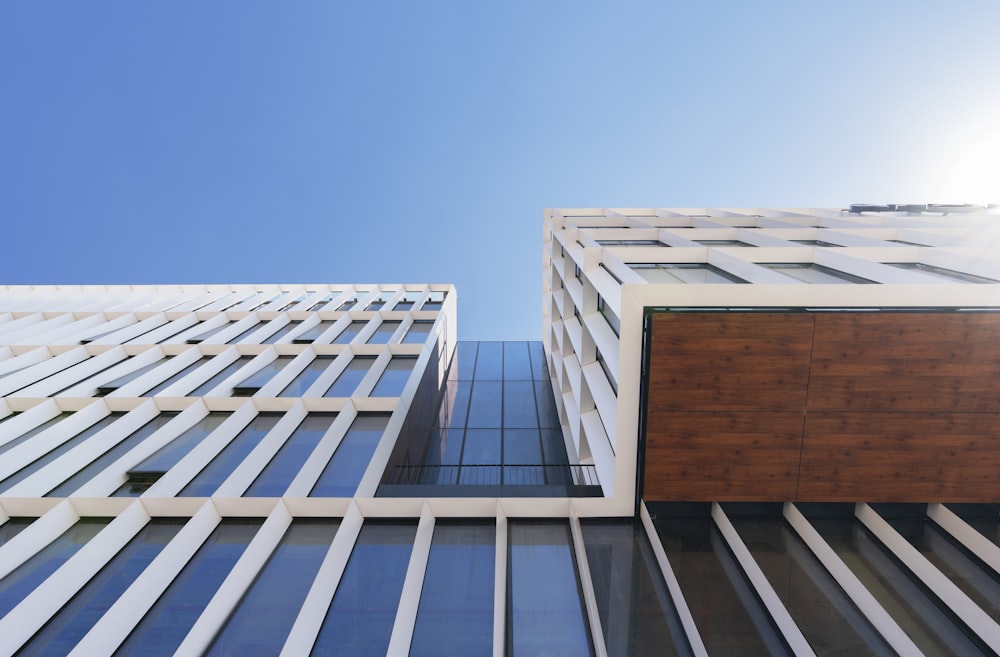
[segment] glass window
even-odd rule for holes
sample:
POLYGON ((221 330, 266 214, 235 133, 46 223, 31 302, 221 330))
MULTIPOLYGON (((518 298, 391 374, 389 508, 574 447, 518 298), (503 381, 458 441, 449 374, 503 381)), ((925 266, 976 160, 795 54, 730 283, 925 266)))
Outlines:
MULTIPOLYGON (((225 367, 205 382, 187 394, 187 396, 193 397, 205 395, 211 391, 223 381, 233 375, 241 368, 252 360, 253 356, 241 356, 233 362, 225 367)), ((228 396, 232 394, 232 389, 220 390, 221 396, 228 396)))
POLYGON ((532 381, 504 380, 503 385, 503 427, 508 428, 538 427, 538 418, 536 413, 534 395, 534 386, 532 381))
POLYGON ((380 413, 361 413, 354 420, 330 461, 324 469, 310 493, 311 497, 352 497, 359 484, 389 420, 390 414, 380 413))
POLYGON ((291 321, 263 340, 261 344, 274 344, 297 328, 301 322, 299 321, 291 321))
POLYGON ((662 247, 666 245, 656 240, 626 239, 620 240, 596 239, 597 244, 604 246, 658 246, 662 247))
POLYGON ((0 618, 7 614, 109 523, 107 519, 81 519, 61 535, 0 580, 0 618))
POLYGON ((812 239, 808 239, 806 240, 789 240, 789 241, 803 245, 813 246, 820 247, 840 247, 843 245, 835 244, 822 240, 812 239))
POLYGON ((323 320, 318 324, 295 337, 292 342, 295 344, 304 344, 311 343, 314 341, 335 323, 333 320, 323 320))
POLYGON ((720 284, 735 283, 739 284, 748 283, 745 280, 715 266, 707 263, 631 263, 627 265, 652 284, 720 284))
POLYGON ((416 361, 416 357, 392 356, 385 369, 374 387, 370 396, 375 397, 397 397, 401 395, 416 361))
POLYGON ((616 335, 620 335, 620 320, 610 307, 606 303, 602 297, 598 295, 597 303, 597 307, 599 311, 604 317, 608 324, 616 335))
POLYGON ((187 339, 187 344, 197 344, 204 341, 218 333, 230 327, 233 322, 226 322, 224 323, 187 339))
POLYGON ((355 390, 376 360, 375 356, 355 356, 334 382, 328 390, 324 393, 323 397, 348 397, 352 396, 355 390))
POLYGON ((480 342, 476 359, 475 379, 482 380, 490 379, 495 380, 503 380, 503 342, 480 342))
POLYGON ((531 428, 515 429, 505 428, 503 432, 503 463, 515 465, 530 465, 543 463, 542 458, 540 437, 538 428, 531 428))
POLYGON ((24 480, 89 438, 110 425, 124 414, 117 412, 104 417, 74 436, 68 438, 61 444, 0 482, 0 493, 7 491, 16 484, 24 480))
POLYGON ((501 429, 466 429, 462 458, 462 465, 497 465, 502 463, 501 440, 501 429))
POLYGON ((152 363, 98 386, 96 396, 100 397, 105 396, 158 367, 166 363, 172 356, 166 356, 165 358, 157 360, 152 363))
POLYGON ((384 298, 380 296, 374 299, 364 310, 370 311, 374 311, 382 309, 385 304, 384 298))
POLYGON ((68 602, 16 654, 20 657, 50 655, 54 657, 69 654, 73 648, 145 569, 175 535, 183 525, 183 519, 158 518, 152 520, 127 544, 68 602))
POLYGON ((921 273, 941 279, 969 283, 995 283, 1000 281, 967 273, 935 266, 922 263, 908 262, 901 262, 893 263, 887 262, 882 264, 902 269, 917 271, 921 273))
POLYGON ((60 421, 70 416, 70 412, 65 412, 59 414, 53 418, 42 423, 36 427, 7 442, 0 446, 0 455, 1 455, 14 447, 27 441, 34 436, 39 434, 44 431, 53 426, 60 421))
POLYGON ((693 655, 690 648, 656 560, 641 524, 632 518, 612 521, 588 521, 581 524, 590 571, 606 646, 609 657, 623 657, 654 652, 658 655, 693 655))
POLYGON ((162 412, 153 419, 125 438, 90 463, 84 466, 75 474, 46 494, 51 497, 63 497, 71 494, 101 472, 126 453, 169 422, 179 414, 175 412, 162 412))
POLYGON ((286 366, 293 360, 294 356, 279 356, 240 383, 233 387, 233 395, 238 397, 247 396, 251 396, 257 392, 286 366))
POLYGON ((469 427, 486 428, 501 427, 502 413, 502 381, 482 380, 477 378, 473 385, 467 423, 469 427))
POLYGON ((842 284, 846 283, 865 284, 875 283, 873 281, 814 263, 756 263, 761 266, 774 270, 793 278, 812 284, 842 284))
POLYGON ((262 524, 260 519, 228 518, 223 520, 185 566, 114 654, 118 657, 129 655, 142 655, 146 657, 170 657, 177 649, 211 598, 216 592, 262 524))
POLYGON ((339 311, 345 311, 350 310, 354 308, 358 301, 358 297, 354 296, 342 303, 337 309, 339 311))
POLYGON ((367 341, 368 344, 386 344, 402 323, 399 321, 383 321, 377 328, 367 341))
POLYGON ((579 586, 569 526, 565 521, 535 521, 511 520, 509 524, 508 587, 508 653, 513 657, 545 655, 553 657, 579 657, 585 655, 594 655, 579 586))
POLYGON ((336 413, 309 413, 289 437, 244 494, 244 496, 269 497, 282 497, 292 481, 324 435, 336 417, 336 413))
POLYGON ((34 518, 11 517, 7 519, 4 523, 0 524, 0 547, 30 525, 34 518))
MULTIPOLYGON (((283 312, 287 310, 298 303, 305 300, 307 298, 307 294, 302 294, 294 298, 293 298, 279 308, 277 312, 283 312)), ((290 294, 286 294, 286 296, 290 296, 290 294)))
POLYGON ((314 519, 300 519, 294 521, 252 584, 204 654, 210 656, 233 655, 278 655, 297 616, 322 561, 326 555, 339 525, 337 521, 314 519))
POLYGON ((303 396, 316 379, 323 373, 336 356, 321 355, 316 357, 306 365, 306 366, 279 394, 279 396, 286 397, 299 397, 303 396))
POLYGON ((444 291, 431 291, 429 294, 427 299, 421 307, 421 310, 439 310, 442 308, 444 299, 446 294, 444 291))
POLYGON ((281 417, 281 413, 260 413, 235 437, 216 455, 214 459, 186 485, 179 495, 183 496, 202 497, 211 496, 214 492, 273 427, 281 417))
POLYGON ((517 379, 528 380, 532 379, 532 371, 530 358, 527 342, 503 342, 503 378, 508 381, 517 379))
POLYGON ((434 323, 432 320, 415 320, 411 325, 401 342, 405 344, 422 344, 426 342, 427 337, 430 333, 434 323))
POLYGON ((698 239, 693 241, 704 246, 729 246, 750 247, 754 247, 755 245, 736 239, 698 239))
POLYGON ((361 657, 383 657, 386 653, 408 565, 417 523, 405 522, 384 523, 375 521, 367 521, 360 532, 312 651, 312 656, 361 657))
POLYGON ((210 359, 203 357, 179 371, 147 392, 143 393, 142 396, 153 396, 161 392, 167 388, 204 365, 210 359))
POLYGON ((320 309, 327 304, 333 301, 333 299, 341 293, 340 291, 334 291, 327 294, 317 302, 307 309, 310 311, 316 311, 320 309))
POLYGON ((351 342, 364 328, 368 324, 367 320, 352 321, 333 341, 333 344, 346 344, 351 342))
POLYGON ((239 343, 252 333, 256 331, 260 326, 260 322, 255 323, 241 333, 235 337, 226 342, 228 344, 234 344, 239 343))
POLYGON ((492 521, 480 522, 439 520, 435 526, 408 657, 488 657, 492 655, 493 633, 493 608, 496 529, 492 521))
POLYGON ((128 470, 128 481, 113 495, 118 496, 133 496, 140 495, 187 454, 192 449, 227 419, 231 416, 229 412, 211 412, 204 418, 143 461, 128 470))

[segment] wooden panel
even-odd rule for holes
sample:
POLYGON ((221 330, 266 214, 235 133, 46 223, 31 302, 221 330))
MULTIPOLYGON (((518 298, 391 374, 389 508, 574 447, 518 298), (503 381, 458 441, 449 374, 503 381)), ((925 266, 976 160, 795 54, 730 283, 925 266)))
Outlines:
POLYGON ((1000 502, 1000 415, 973 413, 853 413, 810 412, 807 416, 797 499, 813 501, 889 501, 1000 502))
POLYGON ((804 408, 814 316, 806 314, 736 313, 664 313, 654 316, 651 352, 649 410, 800 410, 804 408))
POLYGON ((1000 314, 983 313, 817 313, 808 404, 810 410, 1000 411, 1000 314))
POLYGON ((650 414, 647 434, 645 498, 651 500, 702 500, 725 501, 764 500, 778 501, 794 499, 800 453, 803 417, 801 413, 763 412, 657 412, 650 414))

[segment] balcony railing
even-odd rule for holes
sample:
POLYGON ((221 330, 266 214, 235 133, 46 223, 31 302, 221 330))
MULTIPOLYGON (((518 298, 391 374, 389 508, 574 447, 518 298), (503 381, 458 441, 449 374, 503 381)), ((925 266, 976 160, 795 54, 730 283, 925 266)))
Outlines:
POLYGON ((489 464, 485 465, 414 465, 396 466, 392 468, 386 481, 380 489, 379 495, 426 496, 597 496, 602 494, 595 467, 591 465, 576 464, 548 465, 489 464))

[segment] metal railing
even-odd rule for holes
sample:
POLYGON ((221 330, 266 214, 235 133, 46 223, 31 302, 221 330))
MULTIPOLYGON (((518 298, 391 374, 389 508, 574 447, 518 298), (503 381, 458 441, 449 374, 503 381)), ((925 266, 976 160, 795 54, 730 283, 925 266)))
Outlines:
POLYGON ((409 465, 393 467, 386 483, 391 485, 480 486, 600 486, 594 465, 577 464, 547 465, 490 464, 486 465, 409 465))

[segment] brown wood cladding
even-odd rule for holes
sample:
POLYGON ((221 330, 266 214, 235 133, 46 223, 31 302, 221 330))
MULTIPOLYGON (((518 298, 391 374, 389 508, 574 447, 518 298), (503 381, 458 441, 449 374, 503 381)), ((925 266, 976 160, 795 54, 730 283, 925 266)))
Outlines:
POLYGON ((1000 388, 1000 313, 721 313, 662 313, 654 317, 651 350, 644 494, 647 500, 1000 501, 1000 388))

